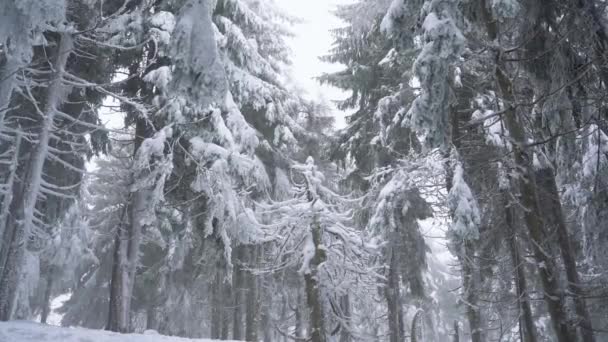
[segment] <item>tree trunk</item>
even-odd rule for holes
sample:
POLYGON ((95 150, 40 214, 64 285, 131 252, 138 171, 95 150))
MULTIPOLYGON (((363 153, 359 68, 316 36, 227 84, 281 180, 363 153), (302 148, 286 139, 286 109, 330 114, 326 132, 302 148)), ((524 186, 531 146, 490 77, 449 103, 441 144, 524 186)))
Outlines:
MULTIPOLYGON (((497 64, 495 68, 495 76, 498 86, 507 106, 503 116, 505 124, 513 142, 513 153, 515 165, 519 171, 520 202, 524 208, 524 219, 530 235, 532 247, 534 252, 535 258, 539 265, 539 274, 545 295, 545 300, 551 320, 553 329, 558 342, 568 342, 574 340, 574 336, 568 326, 567 317, 564 307, 564 300, 558 282, 558 272, 553 266, 553 260, 543 247, 546 243, 546 236, 541 218, 543 216, 539 209, 536 182, 532 166, 532 159, 525 147, 527 142, 524 129, 517 115, 516 109, 511 105, 516 102, 513 93, 514 89, 510 79, 504 72, 505 65, 497 55, 497 64)), ((496 41, 498 34, 497 22, 492 16, 485 0, 480 2, 480 9, 487 33, 490 41, 496 41)))
POLYGON ((532 314, 524 265, 519 248, 516 229, 514 223, 513 210, 509 203, 509 196, 504 190, 502 195, 505 208, 505 222, 509 231, 510 236, 508 240, 508 243, 515 272, 515 282, 517 293, 519 307, 521 311, 521 318, 519 319, 521 331, 520 338, 523 342, 537 342, 537 333, 532 314))
POLYGON ((15 86, 17 72, 22 66, 19 60, 20 56, 15 57, 10 54, 7 54, 7 60, 0 73, 0 135, 4 133, 4 121, 6 114, 9 110, 13 91, 15 86))
POLYGON ((304 338, 304 321, 305 319, 303 311, 303 300, 302 295, 301 286, 298 286, 297 291, 297 295, 296 300, 297 302, 295 308, 295 336, 299 338, 304 338))
POLYGON ((578 320, 579 331, 584 342, 594 342, 595 340, 590 317, 584 297, 581 280, 577 268, 575 254, 567 227, 565 222, 560 198, 553 170, 549 168, 545 168, 536 171, 536 179, 539 190, 539 204, 541 202, 542 212, 547 213, 544 222, 548 232, 556 232, 557 240, 562 260, 564 264, 569 292, 573 295, 573 299, 578 320))
POLYGON ((400 292, 400 280, 397 262, 395 254, 391 249, 389 257, 388 282, 385 291, 385 298, 387 302, 388 312, 389 342, 404 342, 405 334, 403 318, 403 311, 400 292))
POLYGON ((453 342, 458 342, 460 341, 459 337, 460 337, 459 329, 459 325, 458 321, 455 320, 453 324, 454 330, 454 337, 453 342))
MULTIPOLYGON (((117 232, 117 238, 115 242, 115 257, 112 274, 110 298, 110 306, 107 330, 125 333, 131 331, 130 323, 131 305, 137 270, 139 263, 140 246, 144 229, 150 219, 150 206, 154 185, 149 185, 141 189, 138 189, 130 194, 129 203, 122 215, 129 214, 129 220, 121 219, 121 228, 117 232)), ((136 121, 133 158, 135 158, 142 143, 145 139, 151 136, 153 132, 148 121, 139 117, 136 121)), ((139 180, 134 176, 132 180, 134 184, 139 180)), ((131 70, 132 74, 137 70, 131 70)))
MULTIPOLYGON (((17 132, 14 145, 12 149, 13 153, 11 160, 11 164, 9 167, 9 174, 5 184, 5 192, 2 197, 2 205, 0 213, 0 253, 6 247, 4 241, 4 234, 7 221, 10 214, 11 202, 12 202, 15 183, 18 166, 21 147, 22 134, 21 132, 17 132)), ((0 270, 3 265, 4 258, 0 257, 0 270)), ((0 130, 0 136, 3 134, 0 130)), ((0 129, 2 124, 0 121, 0 129)))
POLYGON ((51 311, 51 299, 53 287, 54 279, 54 267, 51 268, 47 276, 46 282, 46 286, 43 301, 43 305, 41 315, 41 323, 46 324, 49 315, 51 311))
POLYGON ((221 340, 228 340, 230 334, 231 312, 228 307, 232 301, 232 290, 230 284, 226 283, 222 283, 222 294, 221 299, 222 297, 221 328, 221 340))
POLYGON ((469 323, 471 338, 471 342, 482 342, 484 341, 480 310, 478 298, 479 290, 479 278, 474 266, 475 258, 474 250, 471 241, 465 241, 463 244, 464 256, 461 261, 463 272, 463 284, 467 318, 469 323))
POLYGON ((244 276, 242 268, 242 263, 244 259, 244 246, 235 246, 233 260, 234 265, 233 272, 233 295, 234 299, 233 308, 233 334, 232 338, 235 340, 242 340, 244 337, 243 323, 244 309, 243 311, 244 303, 244 298, 243 294, 244 288, 243 282, 244 280, 244 276))
POLYGON ((318 281, 313 274, 312 272, 304 276, 307 296, 307 301, 310 311, 310 341, 315 342, 325 342, 326 340, 324 324, 324 318, 323 307, 321 301, 321 296, 318 281))
POLYGON ((268 293, 265 289, 263 285, 259 287, 260 293, 260 300, 259 305, 261 313, 260 322, 261 326, 261 330, 263 334, 262 341, 267 342, 271 342, 272 340, 271 314, 272 300, 268 293))
MULTIPOLYGON (((247 290, 246 307, 246 328, 245 335, 247 341, 258 341, 257 335, 258 335, 259 324, 258 317, 259 308, 257 278, 250 270, 245 272, 247 290)), ((249 265, 255 265, 257 262, 257 246, 248 246, 247 248, 249 265)))
MULTIPOLYGON (((48 147, 55 116, 65 97, 66 88, 62 83, 68 59, 72 52, 73 46, 73 38, 70 34, 62 33, 59 38, 57 56, 53 63, 54 74, 46 97, 44 113, 38 113, 43 115, 42 127, 37 139, 37 144, 33 153, 31 162, 25 175, 23 200, 16 203, 11 220, 14 218, 15 231, 9 244, 4 267, 0 276, 0 321, 10 320, 16 303, 19 277, 24 269, 23 265, 28 241, 32 231, 36 205, 40 195, 44 166, 48 152, 48 147)), ((17 195, 14 199, 22 198, 17 195)))
POLYGON ((323 306, 319 281, 318 276, 318 267, 325 259, 324 251, 320 247, 322 243, 322 234, 320 225, 316 222, 311 225, 311 232, 313 241, 315 248, 315 254, 310 263, 310 271, 304 274, 305 286, 307 297, 307 302, 310 312, 310 342, 326 342, 325 324, 323 306))
MULTIPOLYGON (((564 309, 564 301, 558 281, 558 272, 554 266, 554 261, 543 246, 546 246, 547 238, 541 219, 543 216, 539 209, 534 175, 531 164, 532 158, 523 148, 525 141, 523 128, 517 118, 514 108, 510 108, 505 114, 505 123, 514 141, 514 156, 516 166, 521 170, 520 189, 520 201, 524 208, 524 217, 532 242, 531 242, 535 257, 539 265, 539 273, 545 294, 545 299, 558 342, 567 342, 573 340, 573 336, 568 326, 566 313, 564 309)), ((511 90, 510 83, 507 77, 498 71, 498 79, 504 94, 509 94, 511 90)))
POLYGON ((351 316, 351 308, 350 299, 349 295, 343 295, 340 299, 340 307, 342 316, 341 318, 342 320, 340 334, 340 342, 347 342, 351 340, 350 331, 349 332, 350 326, 345 322, 350 322, 351 316))
POLYGON ((411 342, 419 342, 422 337, 421 336, 421 332, 419 328, 420 315, 422 314, 422 311, 418 310, 415 314, 412 320, 410 331, 411 339, 410 337, 411 342))
POLYGON ((146 310, 146 330, 153 330, 158 331, 159 329, 159 323, 156 310, 156 306, 155 303, 147 303, 149 304, 146 310))
POLYGON ((127 249, 127 239, 124 220, 128 210, 125 206, 121 215, 121 221, 116 233, 113 258, 112 273, 110 281, 110 293, 109 300, 108 321, 106 326, 106 330, 117 332, 126 333, 129 331, 129 326, 128 313, 125 307, 125 303, 127 299, 128 293, 126 293, 128 276, 126 261, 127 249))
POLYGON ((211 292, 212 296, 211 301, 211 339, 220 339, 222 331, 222 321, 223 315, 222 313, 224 309, 222 301, 222 293, 223 275, 219 268, 216 270, 211 292))

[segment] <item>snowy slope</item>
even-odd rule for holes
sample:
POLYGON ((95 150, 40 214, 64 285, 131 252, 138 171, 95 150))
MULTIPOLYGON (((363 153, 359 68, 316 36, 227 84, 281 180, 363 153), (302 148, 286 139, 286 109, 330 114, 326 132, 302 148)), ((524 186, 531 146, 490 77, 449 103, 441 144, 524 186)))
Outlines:
POLYGON ((212 340, 204 339, 189 339, 159 335, 153 332, 142 334, 121 334, 100 330, 93 330, 81 328, 67 328, 40 324, 32 322, 20 321, 14 321, 10 322, 0 322, 0 342, 212 342, 212 340))

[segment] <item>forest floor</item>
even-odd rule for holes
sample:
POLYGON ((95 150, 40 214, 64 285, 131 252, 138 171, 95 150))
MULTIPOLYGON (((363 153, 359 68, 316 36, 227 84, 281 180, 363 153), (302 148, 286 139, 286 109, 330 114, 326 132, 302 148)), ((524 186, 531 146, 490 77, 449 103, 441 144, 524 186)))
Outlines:
POLYGON ((213 340, 203 339, 190 339, 160 335, 153 331, 149 331, 142 334, 122 334, 99 330, 95 330, 80 328, 70 328, 47 325, 25 321, 13 321, 9 322, 0 322, 0 342, 213 342, 213 340))

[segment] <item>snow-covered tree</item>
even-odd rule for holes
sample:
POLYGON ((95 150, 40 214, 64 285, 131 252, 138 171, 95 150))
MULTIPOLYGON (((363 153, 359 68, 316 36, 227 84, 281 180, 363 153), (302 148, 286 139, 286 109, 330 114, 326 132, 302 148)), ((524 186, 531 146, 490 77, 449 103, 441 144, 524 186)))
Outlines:
MULTIPOLYGON (((327 341, 329 334, 327 317, 329 313, 337 314, 328 307, 339 306, 339 298, 346 294, 354 294, 358 291, 371 290, 360 282, 373 282, 375 270, 372 259, 378 248, 375 239, 366 240, 362 232, 352 226, 353 214, 349 209, 357 200, 339 195, 324 185, 326 179, 316 166, 313 158, 309 156, 305 164, 297 164, 293 166, 294 178, 293 198, 284 201, 257 204, 262 208, 258 212, 263 216, 271 216, 271 223, 264 228, 275 241, 278 247, 270 257, 271 261, 270 268, 274 270, 296 267, 304 279, 307 302, 310 311, 309 338, 314 341, 327 341)), ((353 317, 337 316, 341 328, 349 330, 350 334, 357 335, 357 327, 348 323, 353 317)))

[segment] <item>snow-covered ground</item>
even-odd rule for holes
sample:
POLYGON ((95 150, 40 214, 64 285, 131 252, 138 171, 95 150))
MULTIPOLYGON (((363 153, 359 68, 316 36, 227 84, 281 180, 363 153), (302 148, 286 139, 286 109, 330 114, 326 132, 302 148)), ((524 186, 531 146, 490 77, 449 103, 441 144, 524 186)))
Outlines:
POLYGON ((100 330, 95 330, 80 328, 67 328, 40 324, 32 322, 22 321, 12 321, 10 322, 0 322, 0 342, 212 342, 212 340, 204 339, 189 339, 159 335, 156 332, 150 331, 143 334, 121 334, 100 330))

